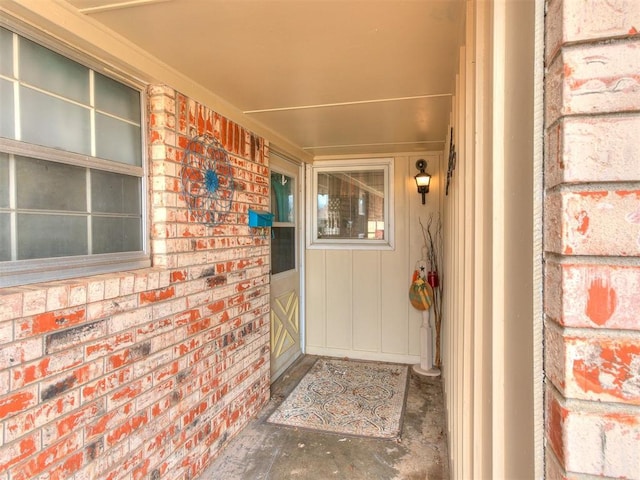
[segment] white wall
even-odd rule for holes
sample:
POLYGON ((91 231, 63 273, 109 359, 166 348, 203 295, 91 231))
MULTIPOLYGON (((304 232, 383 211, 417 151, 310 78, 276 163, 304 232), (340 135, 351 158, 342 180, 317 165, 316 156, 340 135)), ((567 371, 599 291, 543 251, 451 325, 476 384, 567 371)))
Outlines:
POLYGON ((408 291, 415 264, 421 257, 422 235, 418 219, 425 224, 430 214, 439 212, 440 191, 443 185, 440 167, 442 153, 429 153, 396 156, 394 162, 395 213, 394 217, 395 249, 391 251, 306 249, 306 353, 313 354, 407 363, 418 363, 420 354, 419 333, 422 315, 409 304, 408 291), (422 205, 413 177, 417 172, 414 162, 423 157, 428 163, 427 172, 432 174, 430 192, 426 197, 426 205, 422 205))

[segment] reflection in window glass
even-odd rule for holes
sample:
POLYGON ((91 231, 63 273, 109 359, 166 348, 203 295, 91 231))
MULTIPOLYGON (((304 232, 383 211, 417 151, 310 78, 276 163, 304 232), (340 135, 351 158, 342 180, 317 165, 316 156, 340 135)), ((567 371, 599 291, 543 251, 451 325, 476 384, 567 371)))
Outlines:
POLYGON ((312 212, 312 220, 309 227, 308 247, 313 248, 382 249, 393 249, 394 235, 390 227, 392 223, 393 201, 392 189, 393 181, 393 158, 377 158, 373 159, 321 160, 317 161, 309 168, 312 181, 310 196, 312 212))
POLYGON ((271 197, 272 213, 274 213, 274 222, 294 223, 294 195, 295 187, 293 178, 280 173, 271 172, 271 197))
POLYGON ((362 239, 384 239, 384 203, 385 197, 384 188, 385 182, 383 170, 360 170, 358 171, 344 171, 318 172, 317 179, 317 218, 318 238, 362 239), (377 224, 375 229, 369 228, 372 223, 377 224))

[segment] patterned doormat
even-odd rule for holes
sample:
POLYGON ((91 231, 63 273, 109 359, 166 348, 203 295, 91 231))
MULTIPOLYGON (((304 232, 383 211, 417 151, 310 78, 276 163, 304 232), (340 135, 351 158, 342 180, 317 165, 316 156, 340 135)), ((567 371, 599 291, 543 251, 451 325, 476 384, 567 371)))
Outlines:
POLYGON ((396 439, 400 437, 406 394, 409 368, 405 365, 354 361, 320 358, 289 395, 266 421, 270 423, 348 435, 396 439))

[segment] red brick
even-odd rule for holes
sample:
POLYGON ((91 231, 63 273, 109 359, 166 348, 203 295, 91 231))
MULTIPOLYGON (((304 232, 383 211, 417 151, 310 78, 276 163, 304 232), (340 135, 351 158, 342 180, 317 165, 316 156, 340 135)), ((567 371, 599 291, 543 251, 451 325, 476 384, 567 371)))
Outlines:
POLYGON ((2 289, 0 296, 0 322, 21 317, 23 310, 23 292, 11 289, 2 289))
POLYGON ((175 297, 175 287, 169 287, 164 289, 154 291, 139 293, 140 297, 139 299, 140 305, 144 305, 150 303, 166 300, 175 297))
POLYGON ((94 402, 72 412, 63 417, 62 416, 55 422, 46 426, 43 430, 44 443, 47 444, 46 439, 53 439, 60 438, 76 430, 81 430, 97 417, 104 413, 104 409, 103 402, 94 402))
POLYGON ((548 10, 546 16, 546 40, 545 44, 548 60, 556 53, 562 44, 569 42, 584 42, 590 40, 598 40, 602 38, 621 37, 636 34, 638 27, 638 12, 636 0, 626 0, 611 2, 581 2, 552 0, 548 2, 548 10))
POLYGON ((80 405, 78 392, 73 392, 68 392, 53 400, 46 402, 42 402, 32 408, 26 409, 19 413, 7 419, 5 423, 5 441, 11 441, 17 439, 30 432, 47 424, 51 424, 57 420, 75 409, 80 405))
POLYGON ((0 353, 0 370, 10 368, 35 359, 41 357, 43 353, 41 338, 32 338, 27 340, 19 341, 7 344, 3 344, 0 353))
POLYGON ((64 373, 46 381, 41 382, 40 387, 40 393, 41 401, 45 401, 57 397, 65 392, 78 387, 86 383, 95 377, 102 375, 104 366, 102 360, 97 362, 87 363, 83 364, 79 367, 64 373))
POLYGON ((33 457, 28 461, 16 467, 11 470, 12 476, 12 480, 31 480, 50 466, 70 454, 79 449, 82 444, 81 432, 75 432, 57 443, 45 449, 33 457))
POLYGON ((36 315, 30 319, 25 321, 19 322, 18 327, 17 335, 21 338, 34 335, 51 332, 76 325, 86 320, 86 310, 82 307, 52 312, 47 312, 42 314, 36 315))
POLYGON ((568 255, 640 256, 640 190, 620 190, 612 191, 600 190, 594 191, 550 193, 546 198, 545 209, 549 214, 545 216, 545 249, 551 252, 568 255))
POLYGON ((135 433, 136 430, 148 423, 148 419, 147 412, 142 412, 136 414, 130 418, 123 424, 110 431, 105 437, 107 446, 111 446, 117 443, 123 439, 135 433))
POLYGON ((606 116, 566 117, 547 131, 545 162, 545 186, 549 188, 562 183, 636 181, 640 180, 640 146, 635 133, 640 131, 640 117, 636 115, 616 115, 606 116))
POLYGON ((110 373, 106 376, 102 377, 97 380, 86 385, 81 390, 81 397, 83 403, 89 402, 95 399, 115 390, 124 384, 130 381, 133 377, 133 367, 129 366, 110 373))
POLYGON ((108 431, 114 429, 119 425, 126 421, 126 419, 130 417, 135 410, 135 403, 132 401, 117 408, 113 408, 101 416, 98 417, 93 423, 89 423, 84 430, 86 442, 90 440, 103 435, 108 431))
POLYGON ((632 266, 593 264, 574 264, 566 263, 560 264, 550 261, 546 267, 545 290, 545 299, 546 313, 557 322, 565 326, 578 327, 619 329, 640 331, 640 320, 637 313, 640 309, 640 267, 632 266))
POLYGON ((11 370, 11 382, 12 388, 20 388, 26 385, 34 382, 68 370, 79 365, 83 362, 83 354, 82 347, 47 356, 35 362, 24 364, 11 370))
POLYGON ((548 124, 552 124, 561 116, 581 114, 595 114, 637 111, 640 107, 640 57, 637 53, 639 38, 610 44, 602 44, 582 45, 563 48, 560 55, 551 64, 546 82, 548 95, 546 114, 548 124))
POLYGON ((40 432, 35 432, 17 441, 3 446, 0 450, 0 472, 8 470, 11 467, 26 459, 38 451, 40 442, 40 432))
POLYGON ((12 392, 8 395, 4 396, 0 398, 0 419, 3 419, 21 412, 36 405, 38 403, 37 394, 37 388, 32 387, 19 391, 12 392))
POLYGON ((131 345, 135 344, 135 337, 133 332, 129 331, 117 334, 106 339, 102 339, 98 342, 91 343, 85 346, 85 353, 87 360, 99 357, 103 357, 107 354, 131 345))
POLYGON ((74 473, 81 469, 85 461, 85 454, 83 450, 68 457, 62 462, 47 472, 49 480, 66 480, 72 477, 74 473))
POLYGON ((116 407, 133 400, 151 387, 152 383, 152 375, 148 375, 144 377, 127 384, 110 394, 107 400, 107 405, 110 410, 116 407))

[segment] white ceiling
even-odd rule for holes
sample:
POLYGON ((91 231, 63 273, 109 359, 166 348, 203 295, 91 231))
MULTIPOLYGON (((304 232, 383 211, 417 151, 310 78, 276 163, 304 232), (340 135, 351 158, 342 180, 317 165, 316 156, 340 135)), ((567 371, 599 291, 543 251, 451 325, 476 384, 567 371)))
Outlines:
POLYGON ((444 149, 455 78, 464 3, 460 0, 67 0, 75 7, 235 106, 247 115, 313 156, 405 152, 444 149))

